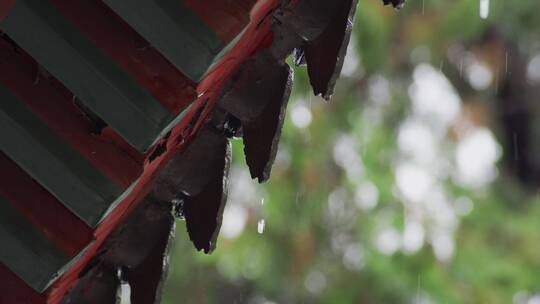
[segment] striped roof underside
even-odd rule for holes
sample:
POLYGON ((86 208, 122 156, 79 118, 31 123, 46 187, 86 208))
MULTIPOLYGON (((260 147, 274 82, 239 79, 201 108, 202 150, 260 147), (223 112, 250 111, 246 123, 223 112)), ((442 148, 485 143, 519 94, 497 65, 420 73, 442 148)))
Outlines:
POLYGON ((58 0, 0 0, 0 244, 0 280, 11 282, 0 287, 0 302, 20 303, 34 302, 93 241, 95 228, 119 202, 130 193, 132 186, 142 174, 144 161, 153 145, 169 130, 197 96, 197 85, 246 27, 254 0, 239 0, 232 4, 217 0, 151 0, 68 1, 58 0), (29 291, 14 293, 16 298, 10 298, 4 288, 23 290, 29 291))

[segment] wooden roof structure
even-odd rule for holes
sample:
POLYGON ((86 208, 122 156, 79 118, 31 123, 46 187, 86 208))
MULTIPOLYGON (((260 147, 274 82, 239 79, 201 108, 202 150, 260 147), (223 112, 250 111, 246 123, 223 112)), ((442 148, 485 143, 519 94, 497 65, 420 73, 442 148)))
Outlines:
POLYGON ((354 18, 356 0, 72 0, 0 0, 0 244, 0 303, 115 303, 117 286, 125 279, 132 287, 132 303, 154 303, 159 301, 159 291, 166 269, 163 261, 175 227, 172 212, 186 219, 189 235, 197 249, 211 252, 215 247, 225 201, 230 155, 229 137, 243 137, 247 162, 252 176, 260 182, 268 180, 275 155, 294 73, 284 61, 293 51, 295 64, 306 64, 315 94, 329 99, 342 66, 354 18))

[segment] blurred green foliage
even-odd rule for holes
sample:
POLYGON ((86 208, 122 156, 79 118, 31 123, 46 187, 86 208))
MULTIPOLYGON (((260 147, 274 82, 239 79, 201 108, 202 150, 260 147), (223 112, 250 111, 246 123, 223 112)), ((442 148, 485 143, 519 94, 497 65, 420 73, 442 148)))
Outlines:
POLYGON ((296 81, 276 163, 270 182, 262 186, 249 180, 240 140, 234 140, 231 196, 225 213, 224 226, 216 251, 209 256, 196 252, 188 239, 183 221, 177 223, 177 237, 171 256, 171 266, 163 300, 165 304, 180 303, 513 303, 537 303, 540 286, 540 206, 537 192, 523 187, 499 165, 498 178, 475 186, 457 181, 456 152, 463 137, 459 131, 467 125, 490 129, 501 143, 494 107, 499 77, 498 71, 506 62, 490 48, 480 53, 487 32, 495 29, 510 40, 522 57, 528 60, 540 52, 540 0, 505 1, 491 0, 489 18, 479 18, 479 3, 475 0, 410 0, 400 12, 381 5, 380 0, 360 0, 350 56, 332 102, 325 103, 310 93, 305 67, 296 67, 296 81), (460 117, 468 116, 468 124, 459 119, 447 126, 437 142, 435 164, 421 169, 436 176, 431 186, 441 188, 442 198, 429 197, 415 202, 401 193, 396 178, 401 163, 408 164, 410 157, 399 145, 400 131, 405 122, 424 118, 413 110, 411 87, 419 64, 430 65, 433 71, 443 73, 456 90, 460 100, 460 117), (460 62, 452 58, 452 49, 463 53, 476 52, 474 57, 486 63, 494 78, 488 86, 479 90, 469 90, 460 62), (404 236, 410 221, 421 224, 412 227, 410 241, 404 236), (258 233, 258 222, 265 219, 264 233, 258 233), (437 199, 449 210, 433 207, 437 199))

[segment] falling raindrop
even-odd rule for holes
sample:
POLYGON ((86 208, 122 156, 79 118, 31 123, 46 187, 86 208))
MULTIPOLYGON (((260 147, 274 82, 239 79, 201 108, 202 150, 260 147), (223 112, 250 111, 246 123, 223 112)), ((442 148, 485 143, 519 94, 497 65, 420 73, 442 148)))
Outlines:
POLYGON ((480 17, 483 19, 487 19, 489 15, 490 1, 491 0, 480 0, 480 17))
POLYGON ((498 94, 499 92, 499 67, 496 68, 495 77, 495 93, 498 94))
POLYGON ((129 304, 132 302, 130 301, 131 295, 131 289, 130 285, 126 282, 123 282, 120 286, 120 291, 119 289, 120 297, 120 304, 129 304))
POLYGON ((508 66, 509 62, 508 51, 506 51, 505 54, 505 73, 508 74, 508 66))
POLYGON ((416 298, 415 303, 421 303, 421 277, 422 276, 418 275, 417 286, 416 298))
POLYGON ((263 234, 264 233, 265 225, 265 221, 264 219, 260 219, 258 222, 257 226, 257 230, 259 234, 263 234))
MULTIPOLYGON (((257 224, 257 230, 259 234, 263 234, 264 233, 265 225, 265 221, 264 219, 260 219, 257 224)), ((265 202, 265 199, 263 198, 261 198, 261 207, 263 207, 265 202)))
POLYGON ((513 133, 514 152, 514 159, 516 162, 519 161, 519 150, 518 141, 518 137, 516 133, 513 133))

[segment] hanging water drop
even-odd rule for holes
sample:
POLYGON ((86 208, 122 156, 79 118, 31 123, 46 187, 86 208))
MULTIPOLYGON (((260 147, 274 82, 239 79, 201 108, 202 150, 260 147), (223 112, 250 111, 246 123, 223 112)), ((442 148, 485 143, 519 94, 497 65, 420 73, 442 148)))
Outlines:
POLYGON ((177 199, 173 199, 172 202, 172 210, 174 217, 180 220, 185 220, 185 210, 184 212, 185 199, 183 198, 179 198, 177 199))
POLYGON ((122 304, 130 304, 131 302, 131 287, 127 279, 127 275, 126 268, 124 267, 118 267, 117 271, 117 275, 120 282, 120 285, 117 291, 117 303, 122 304))
POLYGON ((120 285, 120 291, 119 289, 120 297, 120 304, 129 304, 132 302, 130 301, 131 295, 131 289, 130 285, 126 282, 120 285))
POLYGON ((480 0, 480 17, 483 19, 487 19, 489 15, 490 4, 490 0, 480 0))
POLYGON ((265 221, 266 220, 262 219, 258 221, 257 230, 259 234, 263 234, 264 233, 265 225, 265 221))

